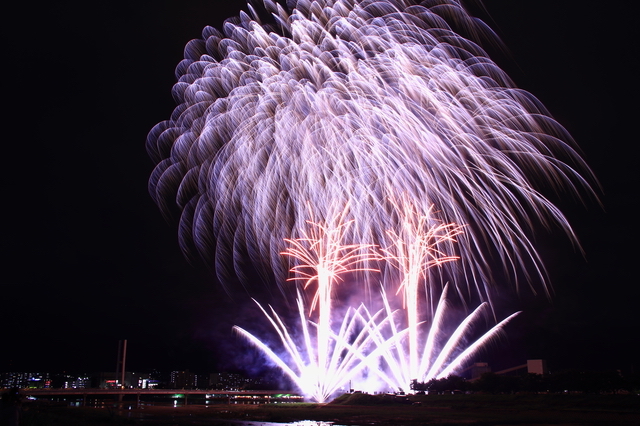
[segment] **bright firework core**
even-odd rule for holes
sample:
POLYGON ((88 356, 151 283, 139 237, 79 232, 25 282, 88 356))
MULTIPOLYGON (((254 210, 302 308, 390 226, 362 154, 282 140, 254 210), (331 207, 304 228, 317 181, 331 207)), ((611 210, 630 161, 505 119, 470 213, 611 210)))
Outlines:
MULTIPOLYGON (((180 243, 187 254, 195 249, 212 260, 223 283, 230 274, 241 277, 244 254, 273 274, 282 287, 290 277, 300 285, 297 301, 304 350, 300 349, 274 311, 265 311, 298 369, 286 371, 310 396, 323 401, 342 385, 325 377, 330 372, 347 378, 368 370, 386 384, 406 388, 410 379, 423 379, 451 372, 448 347, 461 344, 455 334, 444 347, 435 336, 447 304, 443 283, 450 280, 461 295, 490 303, 496 290, 490 265, 499 261, 516 287, 523 277, 538 276, 546 290, 545 273, 530 237, 535 225, 558 225, 573 239, 573 233, 563 214, 534 187, 536 181, 573 190, 590 187, 576 170, 589 171, 570 145, 570 137, 532 95, 516 88, 478 45, 454 32, 450 24, 477 36, 493 34, 483 23, 469 16, 459 0, 426 0, 418 5, 408 0, 291 0, 288 10, 270 0, 264 0, 264 14, 252 9, 225 23, 222 32, 207 26, 201 40, 190 41, 176 72, 179 80, 172 91, 179 104, 170 119, 157 125, 148 135, 147 148, 157 165, 150 180, 150 194, 164 210, 173 199, 181 210, 180 243), (342 321, 337 319, 335 286, 347 272, 362 274, 367 284, 353 286, 352 301, 366 285, 370 293, 381 294, 379 308, 362 303, 342 309, 342 321), (380 285, 368 284, 378 269, 380 285)), ((241 331, 282 367, 275 353, 250 334, 241 331)), ((460 335, 476 317, 475 311, 461 325, 460 335)), ((491 310, 484 302, 478 309, 491 310)))
MULTIPOLYGON (((258 305, 279 335, 284 350, 281 356, 254 335, 239 327, 234 328, 261 350, 309 397, 319 402, 326 401, 349 384, 354 384, 358 389, 375 390, 409 391, 412 380, 424 382, 434 378, 445 377, 461 367, 482 345, 496 335, 515 314, 502 321, 461 353, 454 353, 487 306, 486 301, 463 321, 447 341, 443 337, 442 325, 447 306, 447 285, 442 292, 435 313, 430 317, 420 302, 431 299, 427 294, 437 290, 436 286, 418 286, 428 269, 457 259, 438 250, 444 241, 450 241, 461 232, 459 227, 452 224, 423 229, 428 217, 424 216, 412 221, 409 216, 403 226, 404 233, 391 248, 377 251, 370 245, 346 245, 340 244, 352 222, 329 227, 324 224, 309 222, 310 232, 297 240, 288 240, 290 247, 283 253, 300 262, 290 270, 295 274, 292 280, 304 280, 303 289, 308 291, 315 284, 315 292, 311 290, 311 307, 307 312, 303 296, 299 291, 297 299, 300 320, 298 341, 291 333, 274 310, 268 311, 258 305), (397 288, 402 304, 393 311, 384 288, 392 286, 385 282, 380 288, 382 307, 372 315, 364 302, 356 307, 349 306, 339 319, 332 312, 335 302, 333 286, 342 280, 342 275, 360 271, 371 273, 372 269, 359 267, 375 261, 396 267, 401 275, 397 288), (437 356, 436 346, 441 349, 437 356)), ((405 204, 405 211, 410 214, 413 210, 405 204)))

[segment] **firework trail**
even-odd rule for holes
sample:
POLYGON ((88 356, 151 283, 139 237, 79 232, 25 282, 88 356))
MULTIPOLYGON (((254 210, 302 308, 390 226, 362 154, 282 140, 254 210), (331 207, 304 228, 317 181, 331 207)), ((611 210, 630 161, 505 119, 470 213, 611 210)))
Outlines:
MULTIPOLYGON (((305 316, 304 299, 299 291, 297 301, 304 344, 299 346, 273 308, 270 315, 259 303, 258 305, 275 329, 285 349, 286 356, 293 361, 294 369, 290 368, 287 362, 258 338, 240 327, 234 329, 257 347, 288 375, 305 394, 319 402, 325 401, 349 380, 365 369, 378 375, 390 388, 409 389, 411 378, 422 378, 424 374, 418 375, 419 295, 418 283, 430 268, 457 259, 442 252, 437 247, 444 241, 452 241, 461 229, 453 224, 436 226, 426 230, 429 214, 417 217, 414 206, 405 199, 401 205, 394 203, 405 215, 402 236, 389 231, 394 241, 394 248, 381 250, 373 245, 361 244, 343 244, 354 221, 343 222, 349 211, 348 206, 338 212, 326 223, 308 222, 301 238, 286 240, 288 247, 282 254, 288 256, 296 263, 290 271, 293 275, 290 281, 304 281, 302 288, 313 295, 309 313, 305 316), (383 289, 384 308, 372 316, 362 302, 357 309, 348 308, 346 314, 342 316, 342 325, 337 333, 333 333, 332 313, 336 300, 334 285, 359 272, 380 272, 365 266, 373 262, 392 262, 401 272, 403 279, 398 289, 402 296, 407 328, 402 331, 403 323, 398 324, 383 289), (380 366, 379 358, 383 358, 394 375, 391 379, 380 366), (386 311, 386 317, 380 322, 376 318, 386 311), (313 283, 317 284, 316 291, 309 291, 313 283), (313 325, 313 333, 309 329, 309 323, 313 325)), ((432 329, 439 329, 440 323, 434 322, 432 329)), ((439 307, 443 304, 444 292, 439 307)))
POLYGON ((364 371, 377 375, 389 389, 409 391, 413 380, 424 382, 449 376, 459 369, 485 345, 503 332, 504 328, 519 312, 514 313, 498 323, 468 346, 462 341, 469 338, 472 327, 478 323, 482 314, 489 310, 488 303, 484 302, 465 318, 449 336, 444 334, 443 325, 448 310, 447 285, 443 290, 434 316, 430 322, 418 324, 427 337, 418 372, 412 370, 411 359, 406 356, 405 342, 413 343, 407 338, 410 328, 401 329, 396 319, 398 311, 392 311, 383 290, 384 309, 371 315, 363 303, 356 309, 350 307, 342 318, 339 331, 335 332, 330 328, 323 330, 321 325, 307 319, 302 295, 298 294, 297 302, 303 343, 294 337, 273 308, 268 311, 257 302, 258 306, 276 331, 284 348, 284 354, 279 355, 260 339, 241 327, 235 325, 234 330, 259 349, 294 382, 304 394, 318 402, 325 402, 364 371), (436 342, 442 346, 435 360, 436 342), (321 347, 319 339, 326 339, 326 344, 321 347), (456 351, 462 347, 466 348, 456 355, 456 351))
POLYGON ((445 376, 459 368, 487 342, 500 332, 517 313, 502 321, 457 356, 452 354, 466 343, 472 327, 490 307, 485 301, 469 315, 447 339, 442 339, 444 320, 448 307, 448 284, 444 287, 434 313, 424 307, 434 295, 430 294, 431 286, 425 285, 421 292, 419 283, 426 283, 428 270, 458 259, 439 250, 443 242, 450 242, 463 231, 456 224, 443 224, 427 227, 431 210, 425 215, 418 215, 413 205, 406 199, 392 203, 405 213, 401 234, 389 231, 395 245, 385 249, 363 244, 344 245, 343 241, 354 221, 341 222, 348 212, 347 207, 334 216, 329 223, 309 222, 302 238, 287 240, 289 247, 282 253, 296 262, 290 271, 293 275, 290 281, 303 281, 302 290, 306 290, 312 300, 307 314, 305 300, 299 289, 297 299, 300 324, 292 333, 272 307, 269 312, 256 302, 279 336, 284 351, 279 356, 272 347, 241 327, 233 327, 237 332, 258 348, 277 366, 283 370, 306 396, 320 402, 326 401, 360 373, 370 373, 378 376, 388 389, 409 390, 413 380, 424 382, 445 376), (393 310, 383 285, 381 289, 383 307, 372 316, 363 302, 356 308, 348 307, 338 328, 332 322, 332 310, 340 304, 335 295, 334 285, 361 272, 381 272, 363 266, 371 262, 390 264, 398 269, 402 278, 396 293, 401 293, 401 309, 393 310), (440 351, 436 359, 431 360, 439 347, 440 351))
POLYGON ((442 265, 451 270, 448 277, 469 284, 468 294, 489 301, 492 258, 502 263, 512 278, 527 277, 529 270, 544 280, 542 265, 529 237, 533 224, 558 225, 573 239, 573 233, 563 214, 535 188, 534 181, 575 190, 588 185, 576 170, 589 170, 567 142, 571 139, 532 95, 516 88, 479 46, 454 32, 449 25, 452 20, 472 34, 491 33, 483 23, 468 16, 458 0, 425 1, 419 6, 407 0, 329 0, 292 2, 288 10, 270 0, 263 3, 272 18, 264 23, 253 9, 225 23, 222 32, 207 26, 201 40, 193 40, 185 47, 185 58, 178 66, 173 95, 179 104, 170 119, 157 125, 148 135, 147 148, 157 165, 150 180, 150 193, 163 210, 170 211, 174 202, 180 210, 180 244, 188 254, 194 248, 215 261, 215 267, 224 283, 229 274, 242 275, 241 261, 248 255, 256 264, 267 263, 282 284, 290 268, 281 258, 287 239, 303 235, 309 204, 317 221, 325 221, 335 206, 350 206, 346 221, 354 220, 345 244, 373 244, 390 248, 394 233, 401 233, 404 214, 389 199, 404 192, 420 213, 437 206, 434 222, 468 224, 464 234, 445 252, 459 255, 461 260, 442 265))
POLYGON ((258 348, 295 383, 304 394, 318 402, 325 402, 334 395, 347 383, 365 370, 369 370, 380 377, 391 388, 397 388, 395 381, 379 368, 378 361, 383 350, 388 350, 406 333, 399 333, 381 342, 379 341, 391 317, 378 321, 382 310, 372 316, 363 303, 357 308, 348 308, 340 323, 339 330, 335 333, 330 329, 321 330, 322 325, 311 322, 306 318, 303 297, 298 293, 297 303, 300 320, 300 330, 303 335, 303 344, 294 338, 273 308, 268 312, 257 302, 260 309, 275 329, 285 350, 285 356, 277 355, 273 349, 249 332, 236 325, 233 329, 258 348), (318 344, 320 339, 327 339, 324 348, 318 344), (322 359, 322 354, 328 355, 328 359, 322 359))
POLYGON ((371 270, 360 266, 368 262, 382 259, 372 245, 356 244, 343 245, 345 234, 352 225, 353 221, 343 223, 340 219, 347 214, 349 208, 345 208, 329 225, 308 221, 308 231, 303 231, 303 237, 298 239, 285 239, 289 245, 282 254, 289 256, 300 262, 290 270, 295 276, 289 280, 304 280, 304 290, 313 282, 317 282, 317 288, 314 294, 311 310, 317 307, 318 316, 316 345, 317 351, 316 366, 322 373, 328 366, 330 351, 330 338, 333 301, 335 297, 333 287, 341 279, 343 274, 371 270))
POLYGON ((377 345, 377 353, 384 363, 381 369, 388 372, 392 380, 387 382, 395 389, 409 390, 412 381, 427 382, 432 379, 440 379, 456 372, 486 344, 496 338, 503 332, 504 328, 520 311, 510 315, 491 328, 468 346, 464 340, 470 338, 472 327, 478 323, 482 314, 489 310, 489 304, 484 302, 465 318, 448 337, 444 332, 445 319, 452 320, 446 317, 449 310, 448 283, 441 293, 434 315, 428 320, 415 325, 420 336, 425 336, 424 347, 419 358, 419 365, 416 369, 414 355, 407 357, 405 347, 408 346, 410 352, 416 343, 410 336, 410 332, 415 332, 411 325, 400 332, 395 313, 390 308, 388 300, 384 297, 386 316, 383 321, 376 322, 379 326, 370 330, 377 345), (409 339, 404 339, 402 335, 409 333, 409 339), (457 354, 455 352, 463 347, 462 351, 457 354), (437 359, 433 359, 437 352, 437 359))
MULTIPOLYGON (((402 279, 397 291, 402 292, 403 300, 403 306, 407 318, 409 363, 404 370, 404 377, 421 379, 424 375, 418 372, 418 338, 419 334, 418 325, 421 315, 419 307, 421 298, 426 298, 427 304, 434 296, 428 284, 426 294, 420 294, 420 285, 432 268, 458 259, 459 257, 448 255, 438 248, 445 242, 455 242, 455 237, 462 233, 462 227, 455 224, 441 224, 428 226, 433 209, 429 209, 427 214, 419 215, 412 203, 405 199, 400 205, 392 203, 397 206, 397 210, 405 213, 401 225, 401 232, 387 231, 393 244, 391 248, 381 250, 386 254, 385 261, 393 265, 400 271, 402 279)), ((430 318, 429 309, 422 308, 422 314, 430 318)), ((431 280, 425 280, 430 284, 431 280)), ((403 389, 409 389, 403 385, 403 389)))
POLYGON ((412 379, 427 380, 450 374, 500 331, 516 314, 506 318, 456 357, 456 353, 481 314, 491 310, 491 267, 500 262, 517 287, 520 278, 539 278, 546 288, 544 269, 530 237, 535 226, 558 226, 576 241, 567 219, 536 187, 535 183, 575 192, 591 189, 579 172, 590 172, 571 145, 571 138, 532 95, 516 88, 478 45, 453 31, 451 23, 473 36, 493 34, 483 23, 468 16, 459 0, 427 0, 418 5, 408 0, 291 0, 288 10, 271 0, 264 0, 264 9, 272 15, 265 23, 254 9, 224 23, 223 32, 206 27, 202 39, 190 42, 176 71, 178 81, 172 93, 179 104, 170 119, 155 126, 147 138, 147 149, 157 164, 149 183, 152 197, 165 212, 180 209, 180 244, 187 254, 197 251, 213 261, 223 284, 231 274, 242 278, 245 258, 273 273, 281 286, 291 272, 299 283, 297 299, 303 345, 298 342, 275 312, 259 305, 279 336, 291 365, 249 332, 235 328, 281 367, 307 394, 324 401, 348 378, 368 368, 391 386, 405 388, 412 379), (331 317, 336 305, 335 285, 352 271, 380 269, 383 307, 371 315, 364 304, 346 308, 340 322, 331 317), (466 298, 481 302, 442 346, 441 330, 448 304, 446 280, 453 280, 457 290, 466 284, 466 298), (399 293, 404 305, 398 309, 385 295, 399 293))

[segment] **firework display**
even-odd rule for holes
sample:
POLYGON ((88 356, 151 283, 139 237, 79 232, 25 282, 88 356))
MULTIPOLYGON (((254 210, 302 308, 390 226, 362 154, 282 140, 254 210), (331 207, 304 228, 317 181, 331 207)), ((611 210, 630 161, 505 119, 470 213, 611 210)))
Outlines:
MULTIPOLYGON (((170 118, 154 127, 147 139, 147 149, 157 164, 150 180, 150 193, 163 210, 180 209, 180 242, 185 251, 197 250, 212 260, 223 283, 230 274, 242 277, 242 266, 247 257, 258 266, 267 265, 279 286, 298 285, 298 306, 305 349, 303 357, 276 312, 264 310, 299 369, 288 373, 300 387, 311 368, 324 377, 351 377, 366 369, 374 370, 389 385, 406 387, 409 382, 451 373, 450 347, 434 357, 434 337, 444 310, 444 282, 451 281, 461 295, 479 302, 479 310, 486 310, 496 290, 490 269, 499 263, 515 286, 523 279, 537 278, 547 288, 543 266, 531 240, 533 226, 558 226, 575 239, 565 216, 536 188, 536 183, 577 191, 590 186, 580 174, 589 171, 571 145, 571 139, 534 96, 517 88, 477 44, 455 32, 453 26, 472 36, 493 34, 482 22, 469 16, 459 0, 428 0, 418 4, 408 0, 297 0, 284 7, 270 0, 265 0, 260 13, 253 7, 226 22, 221 31, 206 27, 202 39, 192 41, 185 47, 185 58, 178 66, 174 96, 179 105, 170 118), (344 307, 341 319, 335 318, 336 284, 350 273, 352 295, 367 287, 369 293, 384 294, 378 307, 344 307), (380 288, 354 278, 358 271, 365 275, 381 273, 380 288), (390 302, 397 294, 403 303, 390 302)), ((314 379, 307 393, 323 401, 342 384, 314 379)), ((285 363, 255 336, 237 328, 284 369, 285 363)), ((463 334, 467 321, 476 321, 474 312, 460 326, 463 334)), ((454 334, 448 342, 461 344, 454 334)))
POLYGON ((418 280, 429 268, 455 259, 443 255, 435 248, 440 241, 452 239, 459 229, 450 225, 437 226, 422 233, 415 225, 422 225, 426 216, 414 221, 406 220, 412 225, 408 231, 412 238, 399 239, 395 249, 381 249, 378 254, 373 246, 344 245, 340 243, 349 224, 339 223, 333 227, 309 222, 310 235, 298 240, 288 240, 290 247, 283 254, 294 257, 301 262, 291 270, 295 279, 305 280, 305 291, 314 282, 317 286, 311 307, 307 312, 301 293, 296 300, 300 319, 299 328, 303 337, 296 340, 273 308, 268 312, 257 302, 260 309, 275 329, 285 350, 284 356, 293 361, 291 366, 257 337, 237 325, 234 329, 263 351, 306 395, 319 402, 323 402, 335 395, 348 382, 354 381, 361 386, 363 373, 375 374, 381 380, 375 389, 409 390, 413 380, 424 381, 445 377, 476 353, 481 346, 501 332, 503 328, 517 313, 510 315, 457 355, 453 352, 461 346, 462 338, 468 338, 471 327, 489 307, 485 301, 469 315, 447 339, 442 327, 448 306, 448 284, 444 287, 433 315, 423 308, 419 310, 420 300, 430 297, 431 289, 427 288, 426 293, 418 291, 418 280), (360 265, 372 260, 402 264, 402 279, 398 291, 401 295, 398 309, 392 309, 393 298, 389 298, 381 286, 383 307, 372 315, 364 303, 355 308, 349 306, 335 327, 332 321, 332 309, 336 304, 333 286, 343 279, 341 275, 361 271, 360 265), (434 360, 435 346, 442 347, 434 360))

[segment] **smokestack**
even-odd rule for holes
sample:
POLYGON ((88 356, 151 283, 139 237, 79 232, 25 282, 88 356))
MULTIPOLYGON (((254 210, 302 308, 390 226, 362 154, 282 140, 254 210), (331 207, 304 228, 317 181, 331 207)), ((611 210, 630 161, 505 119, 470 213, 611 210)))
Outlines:
POLYGON ((126 358, 127 340, 119 340, 118 351, 118 356, 116 370, 116 380, 120 380, 120 387, 124 388, 125 375, 126 369, 126 358))

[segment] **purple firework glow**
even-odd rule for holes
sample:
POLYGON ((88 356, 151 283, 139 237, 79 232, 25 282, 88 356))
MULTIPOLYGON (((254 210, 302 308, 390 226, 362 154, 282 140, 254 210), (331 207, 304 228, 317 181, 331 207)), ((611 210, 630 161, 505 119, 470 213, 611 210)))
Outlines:
MULTIPOLYGON (((489 258, 499 258, 515 285, 532 270, 545 283, 543 266, 529 236, 535 223, 559 225, 573 239, 574 235, 564 215, 534 187, 535 180, 576 190, 590 186, 576 170, 590 172, 570 145, 570 137, 532 95, 516 88, 478 45, 452 31, 451 22, 473 34, 492 34, 484 24, 468 15, 459 0, 425 1, 418 5, 406 0, 373 1, 343 0, 297 1, 287 10, 275 2, 265 0, 264 7, 272 16, 266 23, 253 8, 224 24, 222 32, 207 26, 201 40, 193 40, 185 47, 185 59, 179 64, 173 93, 179 104, 170 120, 160 123, 149 133, 147 148, 157 164, 150 181, 150 192, 161 208, 169 208, 165 200, 174 199, 181 211, 181 246, 215 254, 216 269, 223 281, 231 263, 238 272, 245 252, 257 263, 266 263, 282 286, 291 270, 294 279, 305 278, 297 297, 306 361, 275 312, 262 311, 272 320, 290 357, 300 359, 301 369, 288 375, 301 378, 315 364, 311 387, 295 382, 318 401, 327 398, 345 382, 328 384, 317 380, 352 352, 359 364, 345 364, 348 371, 373 370, 385 381, 406 387, 407 380, 430 378, 433 340, 427 330, 436 330, 444 309, 443 282, 451 279, 460 293, 489 303, 494 290, 489 258), (369 311, 363 301, 340 320, 331 315, 337 303, 334 281, 353 268, 382 272, 382 307, 369 311), (403 303, 393 311, 385 293, 400 293, 403 303), (302 259, 294 253, 296 241, 316 257, 302 259), (347 263, 323 263, 324 255, 332 252, 347 263), (303 264, 316 269, 313 275, 300 275, 303 264), (308 235, 316 228, 324 231, 314 238, 308 235), (319 249, 321 242, 333 244, 319 249)), ((241 331, 276 361, 279 357, 255 337, 241 331)), ((360 293, 364 285, 354 285, 352 293, 360 293)), ((433 362, 450 362, 444 355, 433 362)))

